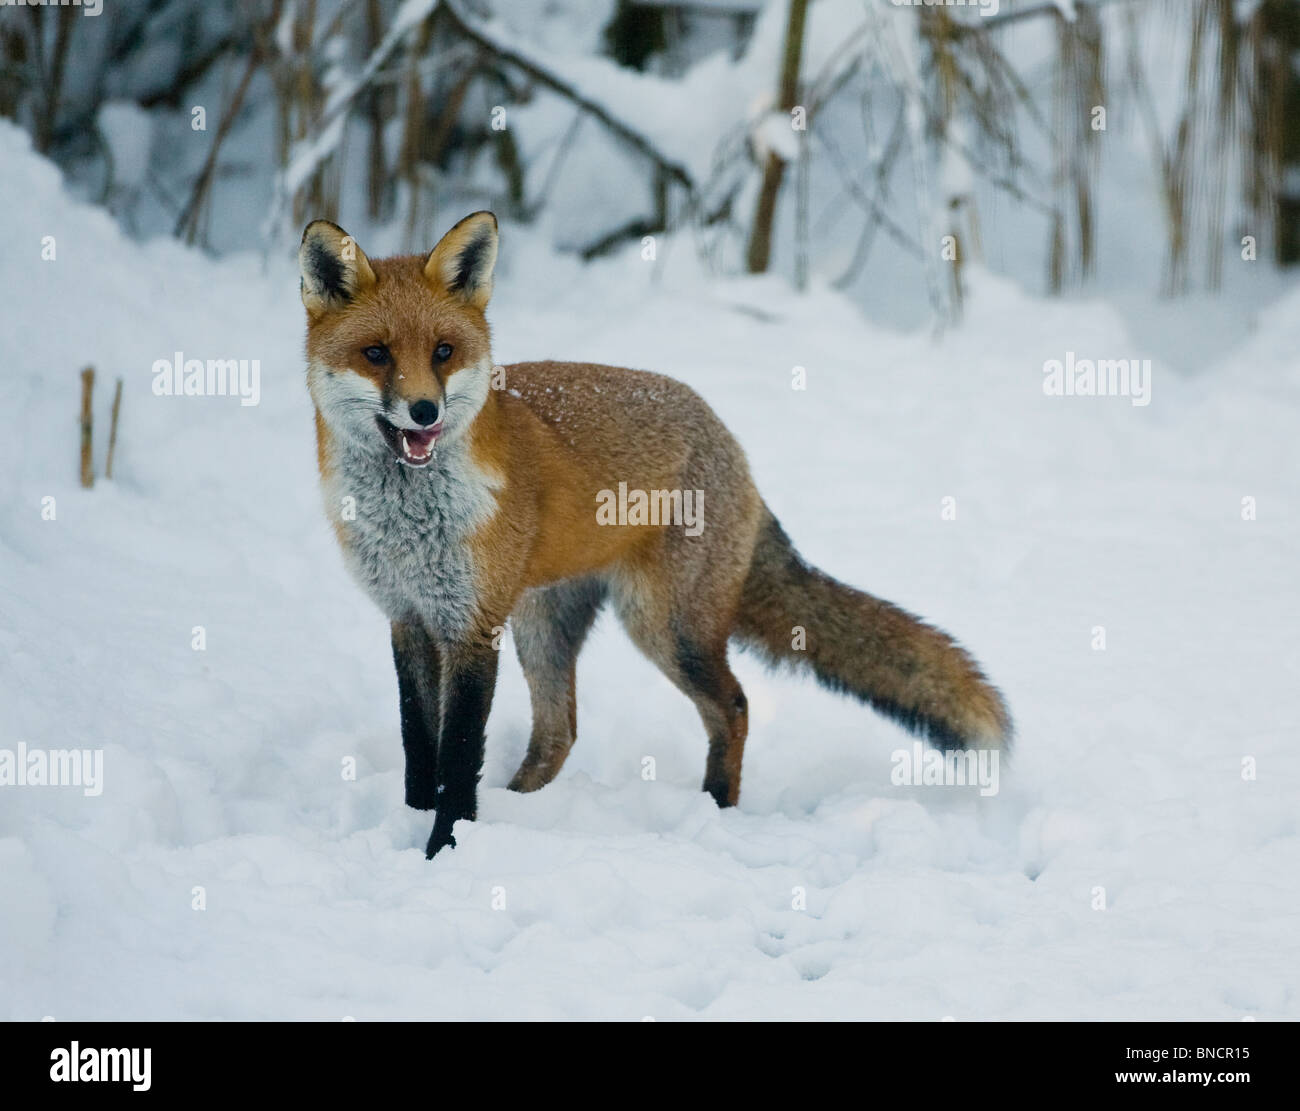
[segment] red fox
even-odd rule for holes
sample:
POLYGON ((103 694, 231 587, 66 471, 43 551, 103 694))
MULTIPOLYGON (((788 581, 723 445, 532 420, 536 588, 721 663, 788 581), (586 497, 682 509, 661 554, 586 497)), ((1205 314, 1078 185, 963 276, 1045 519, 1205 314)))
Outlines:
POLYGON ((307 315, 306 353, 324 501, 350 569, 389 620, 399 691, 407 805, 437 812, 426 855, 454 845, 454 823, 475 818, 487 719, 497 678, 497 638, 508 619, 530 694, 533 722, 527 753, 508 787, 528 793, 547 785, 559 772, 576 737, 575 661, 599 609, 609 599, 634 643, 695 703, 709 739, 703 788, 723 807, 737 804, 748 704, 726 658, 730 641, 755 648, 771 662, 806 666, 828 688, 854 696, 942 747, 1005 747, 1012 727, 1003 699, 970 656, 947 635, 887 602, 843 584, 803 562, 755 488, 742 449, 703 399, 677 380, 637 370, 550 361, 493 367, 485 309, 492 291, 499 228, 492 212, 476 212, 456 224, 427 255, 371 261, 339 226, 316 220, 305 229, 300 252, 301 292, 307 315), (682 493, 694 494, 695 527, 679 518, 682 493), (658 494, 664 514, 653 514, 630 492, 658 494))

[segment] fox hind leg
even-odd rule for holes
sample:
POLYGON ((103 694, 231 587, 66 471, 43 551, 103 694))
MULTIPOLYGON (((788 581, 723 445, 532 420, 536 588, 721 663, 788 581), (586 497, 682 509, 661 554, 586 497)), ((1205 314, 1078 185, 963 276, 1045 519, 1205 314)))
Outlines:
POLYGON ((584 641, 606 597, 606 585, 597 578, 583 578, 531 590, 522 596, 510 618, 516 650, 529 688, 533 714, 533 722, 528 749, 522 763, 508 785, 511 790, 529 793, 548 784, 561 768, 576 738, 576 661, 584 641))
MULTIPOLYGON (((703 788, 721 807, 734 806, 738 801, 744 747, 748 728, 747 700, 727 661, 727 605, 711 605, 707 589, 702 591, 691 606, 675 605, 646 581, 625 583, 617 596, 618 614, 631 640, 673 684, 693 701, 704 725, 710 743, 703 788), (710 622, 710 613, 719 619, 710 622)), ((697 581, 699 587, 711 585, 697 581)))
POLYGON ((739 683, 729 667, 726 656, 726 641, 703 649, 687 641, 679 641, 676 665, 682 677, 678 684, 694 701, 710 740, 703 789, 713 797, 719 807, 735 806, 738 802, 744 747, 748 730, 747 700, 739 683))

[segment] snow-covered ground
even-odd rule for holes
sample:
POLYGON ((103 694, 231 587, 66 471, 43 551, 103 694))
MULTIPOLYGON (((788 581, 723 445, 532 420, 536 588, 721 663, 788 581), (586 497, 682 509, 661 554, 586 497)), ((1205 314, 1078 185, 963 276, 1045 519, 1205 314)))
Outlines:
POLYGON ((781 280, 709 280, 684 239, 655 268, 633 251, 584 269, 507 224, 492 317, 499 362, 554 355, 665 370, 698 388, 746 445, 762 491, 810 561, 938 622, 968 643, 1006 693, 1020 728, 1017 755, 993 798, 970 789, 893 786, 891 754, 911 738, 862 708, 740 657, 752 718, 740 808, 721 813, 699 789, 706 744, 694 711, 604 616, 579 665, 579 741, 558 780, 530 797, 503 789, 526 745, 529 707, 513 651, 507 651, 491 721, 480 820, 431 864, 422 855, 430 818, 404 809, 396 691, 384 620, 348 578, 318 502, 296 275, 288 259, 208 258, 169 243, 133 244, 101 212, 72 202, 20 133, 0 122, 0 401, 9 432, 0 445, 0 748, 102 749, 104 789, 0 786, 0 1018, 541 1018, 1300 1019, 1300 643, 1300 489, 1300 293, 1259 309, 1249 334, 1203 374, 1160 361, 1105 303, 1034 300, 992 274, 974 274, 965 325, 942 340, 869 326, 852 304, 824 290, 797 297, 781 280), (1044 362, 1076 358, 1155 358, 1150 402, 1044 395, 1044 362), (260 401, 154 396, 152 365, 183 356, 260 360, 260 401), (115 480, 76 485, 78 369, 97 366, 97 466, 102 467, 111 378, 126 379, 115 480), (57 260, 41 261, 44 236, 55 236, 57 260))

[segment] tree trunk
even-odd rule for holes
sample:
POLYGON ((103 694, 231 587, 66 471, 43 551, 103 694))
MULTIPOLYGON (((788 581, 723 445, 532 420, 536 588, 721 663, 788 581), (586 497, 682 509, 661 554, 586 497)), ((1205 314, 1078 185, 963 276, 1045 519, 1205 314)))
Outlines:
MULTIPOLYGON (((786 164, 775 151, 768 153, 747 251, 747 270, 751 273, 766 272, 770 259, 773 220, 786 164)), ((790 0, 777 107, 788 115, 796 105, 807 4, 807 0, 790 0)))
POLYGON ((1257 119, 1254 146, 1256 185, 1255 205, 1259 211, 1274 207, 1275 235, 1274 253, 1278 265, 1289 266, 1300 262, 1300 187, 1296 183, 1300 175, 1300 81, 1294 62, 1300 51, 1300 11, 1286 0, 1265 0, 1258 13, 1262 42, 1257 70, 1259 115, 1257 119), (1270 185, 1277 189, 1274 197, 1269 197, 1270 185))

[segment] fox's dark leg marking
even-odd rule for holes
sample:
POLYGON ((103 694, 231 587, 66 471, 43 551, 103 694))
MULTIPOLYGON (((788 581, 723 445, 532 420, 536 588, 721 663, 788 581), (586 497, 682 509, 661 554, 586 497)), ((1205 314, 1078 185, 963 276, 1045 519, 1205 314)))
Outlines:
POLYGON ((492 701, 498 668, 498 651, 491 646, 490 634, 469 641, 442 645, 442 694, 443 712, 438 751, 437 815, 425 854, 431 859, 442 847, 455 845, 452 829, 456 820, 475 820, 477 786, 483 764, 485 727, 492 701))
POLYGON ((747 700, 726 659, 726 643, 705 649, 679 634, 677 640, 676 663, 680 678, 675 681, 694 701, 709 736, 709 751, 703 787, 722 808, 738 803, 744 746, 747 736, 747 700))
POLYGON ((509 789, 524 792, 536 790, 550 782, 560 770, 576 737, 576 660, 586 636, 606 595, 606 585, 598 579, 580 579, 529 591, 522 596, 510 618, 517 653, 529 687, 533 721, 527 754, 509 784, 509 789))
POLYGON ((405 774, 405 803, 415 809, 432 810, 436 807, 438 776, 438 736, 440 712, 440 658, 436 643, 420 623, 393 623, 391 628, 392 650, 398 678, 402 737, 406 763, 405 774))

